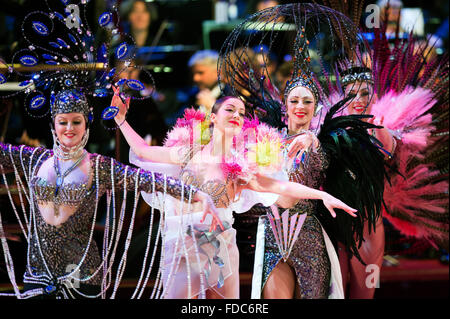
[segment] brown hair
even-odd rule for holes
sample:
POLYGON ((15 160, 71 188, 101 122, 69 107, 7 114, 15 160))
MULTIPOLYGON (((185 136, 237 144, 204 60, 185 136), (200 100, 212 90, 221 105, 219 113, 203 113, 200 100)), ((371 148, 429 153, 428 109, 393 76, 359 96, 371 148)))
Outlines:
POLYGON ((211 113, 217 114, 217 113, 223 104, 229 99, 235 98, 240 100, 240 99, 234 96, 221 96, 223 97, 218 98, 214 104, 212 108, 211 113))

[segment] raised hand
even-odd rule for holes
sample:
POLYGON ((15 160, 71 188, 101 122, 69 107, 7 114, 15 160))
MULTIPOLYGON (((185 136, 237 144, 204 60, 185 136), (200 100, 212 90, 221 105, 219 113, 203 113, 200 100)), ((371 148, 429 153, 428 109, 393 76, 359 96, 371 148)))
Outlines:
MULTIPOLYGON (((288 153, 287 155, 289 159, 294 158, 300 150, 302 153, 306 150, 313 144, 316 148, 318 145, 318 141, 316 137, 311 133, 305 133, 298 135, 290 144, 288 149, 288 153)), ((300 156, 302 155, 301 153, 300 156)))
POLYGON ((129 108, 130 101, 131 97, 127 97, 124 102, 120 95, 120 88, 115 86, 112 86, 114 93, 113 97, 111 101, 111 105, 119 108, 119 111, 115 118, 116 122, 123 122, 125 118, 125 116, 129 108))
POLYGON ((379 120, 374 117, 376 116, 373 116, 367 120, 368 123, 379 126, 383 126, 384 118, 384 116, 381 116, 381 118, 379 120))
POLYGON ((324 205, 330 212, 334 219, 335 217, 336 219, 336 214, 334 210, 336 208, 344 210, 346 212, 353 217, 357 217, 356 213, 357 211, 358 210, 352 208, 344 203, 338 199, 327 193, 324 193, 324 195, 322 199, 324 205))

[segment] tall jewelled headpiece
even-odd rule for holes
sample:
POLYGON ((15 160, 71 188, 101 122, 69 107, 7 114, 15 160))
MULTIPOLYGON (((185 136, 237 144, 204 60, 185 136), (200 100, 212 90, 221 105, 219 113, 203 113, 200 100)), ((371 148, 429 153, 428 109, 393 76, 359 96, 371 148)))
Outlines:
POLYGON ((56 115, 60 114, 71 113, 79 113, 83 114, 85 118, 87 123, 90 122, 92 115, 91 109, 85 96, 82 92, 74 89, 70 90, 65 90, 57 93, 53 101, 51 101, 51 116, 53 120, 56 115))
MULTIPOLYGON (((21 25, 22 39, 18 50, 13 53, 11 64, 0 59, 0 97, 10 97, 21 93, 25 93, 25 108, 28 114, 34 117, 44 117, 51 111, 52 118, 58 112, 73 108, 87 115, 89 114, 85 99, 90 97, 99 98, 106 97, 113 93, 111 86, 120 86, 122 98, 143 99, 152 96, 146 91, 154 86, 154 80, 148 70, 135 64, 136 45, 134 39, 128 35, 119 31, 119 14, 116 6, 96 17, 96 24, 92 29, 88 22, 95 11, 95 3, 88 0, 74 1, 67 0, 55 1, 43 0, 43 8, 26 15, 21 25), (134 69, 139 69, 139 78, 127 79, 134 69), (19 83, 14 90, 4 88, 11 82, 19 83), (71 93, 60 94, 66 91, 71 93)), ((116 128, 115 122, 112 120, 118 111, 118 107, 109 105, 105 107, 103 101, 95 105, 103 105, 103 109, 100 113, 104 124, 116 128)))
POLYGON ((340 75, 341 77, 340 81, 342 88, 344 88, 348 85, 357 81, 362 82, 367 82, 373 85, 374 82, 371 69, 370 69, 366 67, 352 67, 342 71, 340 75))
POLYGON ((300 86, 308 88, 312 92, 315 99, 315 107, 316 109, 319 102, 320 93, 319 95, 318 85, 315 82, 312 71, 311 72, 310 67, 311 59, 309 55, 308 48, 309 42, 305 35, 305 29, 306 28, 302 27, 297 34, 293 47, 293 69, 291 79, 287 83, 284 92, 284 99, 286 99, 290 91, 296 87, 300 86))
POLYGON ((218 66, 219 80, 232 90, 233 94, 242 97, 246 103, 247 111, 252 115, 256 116, 262 121, 281 129, 287 126, 285 99, 290 90, 299 85, 308 87, 316 98, 316 118, 336 103, 329 98, 336 92, 334 70, 339 61, 350 58, 356 62, 367 50, 367 46, 359 33, 358 27, 345 15, 328 7, 312 3, 290 3, 269 8, 250 15, 236 27, 228 36, 221 48, 218 66), (254 48, 265 47, 267 51, 272 53, 278 57, 278 65, 290 68, 292 73, 289 81, 278 79, 267 67, 268 63, 259 63, 254 60, 255 53, 254 48), (353 53, 358 53, 354 60, 353 53))

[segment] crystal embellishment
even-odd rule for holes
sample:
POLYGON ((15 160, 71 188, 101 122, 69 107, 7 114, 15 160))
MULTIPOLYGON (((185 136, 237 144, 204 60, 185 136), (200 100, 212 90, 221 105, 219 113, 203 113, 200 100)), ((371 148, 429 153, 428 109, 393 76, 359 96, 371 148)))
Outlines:
POLYGON ((128 51, 128 47, 126 43, 124 42, 120 44, 116 51, 116 55, 118 59, 122 59, 123 58, 127 55, 128 51))
POLYGON ((46 100, 44 96, 40 94, 32 98, 29 104, 30 108, 33 109, 38 109, 42 107, 45 103, 46 100))
POLYGON ((41 22, 37 21, 33 21, 32 23, 32 27, 34 31, 40 35, 44 36, 48 36, 49 34, 49 30, 46 25, 41 22))
POLYGON ((131 80, 127 80, 126 85, 131 89, 138 91, 144 90, 145 86, 144 87, 143 83, 138 80, 130 79, 131 80))
POLYGON ((118 107, 114 106, 110 106, 106 108, 105 108, 103 112, 102 113, 102 119, 107 120, 113 119, 117 114, 119 111, 118 107))
POLYGON ((22 65, 27 66, 33 66, 37 64, 38 62, 38 61, 34 56, 28 55, 23 55, 19 60, 22 65))
POLYGON ((99 17, 98 22, 100 26, 105 27, 111 22, 112 18, 111 13, 107 12, 105 12, 99 17))

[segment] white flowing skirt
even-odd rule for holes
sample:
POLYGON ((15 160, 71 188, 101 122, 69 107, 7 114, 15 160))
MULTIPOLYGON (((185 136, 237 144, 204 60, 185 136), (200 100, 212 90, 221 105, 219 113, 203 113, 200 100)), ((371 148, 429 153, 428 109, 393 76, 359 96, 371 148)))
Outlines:
POLYGON ((236 243, 236 231, 232 227, 232 211, 225 209, 219 209, 219 215, 224 225, 228 227, 225 231, 208 232, 211 221, 211 216, 207 217, 204 223, 199 223, 204 212, 197 212, 181 216, 166 214, 163 247, 163 270, 164 298, 175 299, 187 299, 205 296, 207 290, 211 289, 219 296, 223 298, 239 298, 239 254, 236 243), (196 235, 194 240, 192 234, 196 235))

